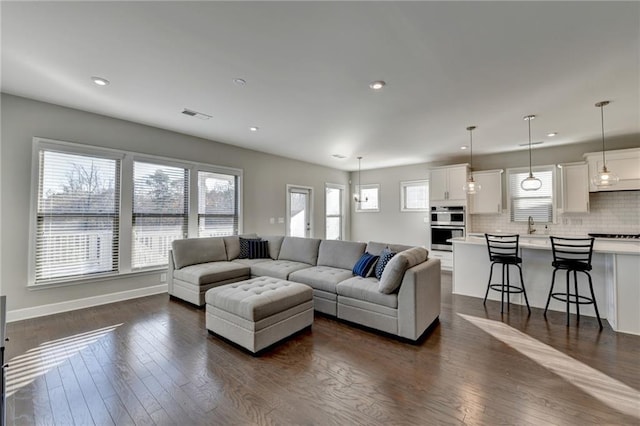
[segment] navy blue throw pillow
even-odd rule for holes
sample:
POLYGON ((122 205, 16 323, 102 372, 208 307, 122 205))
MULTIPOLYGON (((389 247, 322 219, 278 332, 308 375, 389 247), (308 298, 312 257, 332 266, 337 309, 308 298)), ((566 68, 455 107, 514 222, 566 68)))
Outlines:
POLYGON ((375 266, 379 258, 380 257, 371 254, 367 252, 365 252, 358 261, 357 261, 352 270, 353 274, 358 275, 362 277, 368 277, 373 276, 375 270, 375 266))
POLYGON ((238 257, 238 258, 243 259, 248 259, 249 257, 249 245, 250 241, 261 241, 261 239, 260 238, 254 239, 249 239, 240 237, 239 239, 240 245, 240 253, 238 257))
POLYGON ((391 251, 386 247, 381 253, 377 264, 375 270, 375 275, 378 280, 380 280, 382 276, 384 269, 389 261, 390 261, 392 257, 396 255, 396 253, 391 251))
POLYGON ((249 245, 249 259, 256 259, 269 258, 269 242, 265 240, 249 240, 248 247, 249 245))

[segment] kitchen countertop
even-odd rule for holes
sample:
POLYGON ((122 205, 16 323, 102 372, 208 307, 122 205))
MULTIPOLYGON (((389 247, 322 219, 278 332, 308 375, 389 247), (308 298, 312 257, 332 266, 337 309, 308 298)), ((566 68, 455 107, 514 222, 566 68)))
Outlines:
MULTIPOLYGON (((594 252, 603 253, 630 254, 640 255, 640 241, 635 239, 618 239, 596 238, 594 244, 594 252)), ((521 248, 547 250, 551 250, 551 245, 549 235, 520 235, 519 244, 521 248)), ((476 233, 469 233, 466 237, 452 238, 450 241, 455 244, 465 244, 486 245, 484 234, 476 233)), ((574 236, 569 238, 580 238, 574 236)))

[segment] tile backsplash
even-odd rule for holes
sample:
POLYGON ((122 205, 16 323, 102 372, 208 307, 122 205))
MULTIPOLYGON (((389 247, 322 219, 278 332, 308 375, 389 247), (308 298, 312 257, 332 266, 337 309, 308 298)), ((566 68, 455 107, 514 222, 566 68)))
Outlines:
MULTIPOLYGON (((572 214, 558 214, 557 223, 548 225, 549 229, 549 234, 561 236, 584 236, 589 233, 629 233, 636 234, 640 233, 640 191, 619 191, 615 192, 604 192, 590 193, 590 213, 572 214)), ((502 232, 527 234, 527 223, 519 222, 511 223, 507 212, 501 214, 489 215, 469 215, 469 221, 468 232, 502 232)), ((536 234, 545 234, 544 224, 535 224, 536 234)))

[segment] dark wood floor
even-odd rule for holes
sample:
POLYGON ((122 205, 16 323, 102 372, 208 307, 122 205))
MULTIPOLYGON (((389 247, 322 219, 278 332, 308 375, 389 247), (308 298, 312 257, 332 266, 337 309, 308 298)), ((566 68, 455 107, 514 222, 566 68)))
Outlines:
POLYGON ((516 343, 497 339, 458 314, 494 320, 507 325, 544 344, 544 350, 568 355, 576 365, 565 368, 588 374, 591 367, 609 377, 604 381, 594 379, 593 388, 607 388, 615 394, 620 387, 630 389, 632 399, 640 388, 640 337, 613 333, 607 324, 600 334, 595 321, 585 317, 579 326, 565 327, 562 313, 552 313, 546 323, 539 308, 529 317, 518 307, 512 307, 511 314, 501 317, 498 303, 488 302, 486 311, 479 299, 450 295, 451 276, 444 272, 441 323, 421 345, 411 345, 318 315, 311 330, 304 331, 258 359, 208 334, 204 327, 204 312, 161 295, 8 324, 9 386, 13 393, 7 399, 7 424, 117 424, 213 424, 396 425, 451 424, 638 424, 640 420, 640 401, 635 400, 636 411, 620 410, 614 402, 594 396, 520 352, 516 343))

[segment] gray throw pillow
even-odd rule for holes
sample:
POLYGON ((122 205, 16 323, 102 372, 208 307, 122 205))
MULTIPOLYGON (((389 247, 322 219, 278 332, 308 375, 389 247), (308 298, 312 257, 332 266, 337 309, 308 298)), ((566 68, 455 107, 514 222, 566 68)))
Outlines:
POLYGON ((414 247, 397 254, 390 259, 383 271, 378 288, 379 292, 386 294, 390 294, 399 288, 406 270, 423 262, 427 259, 427 250, 421 247, 414 247))

